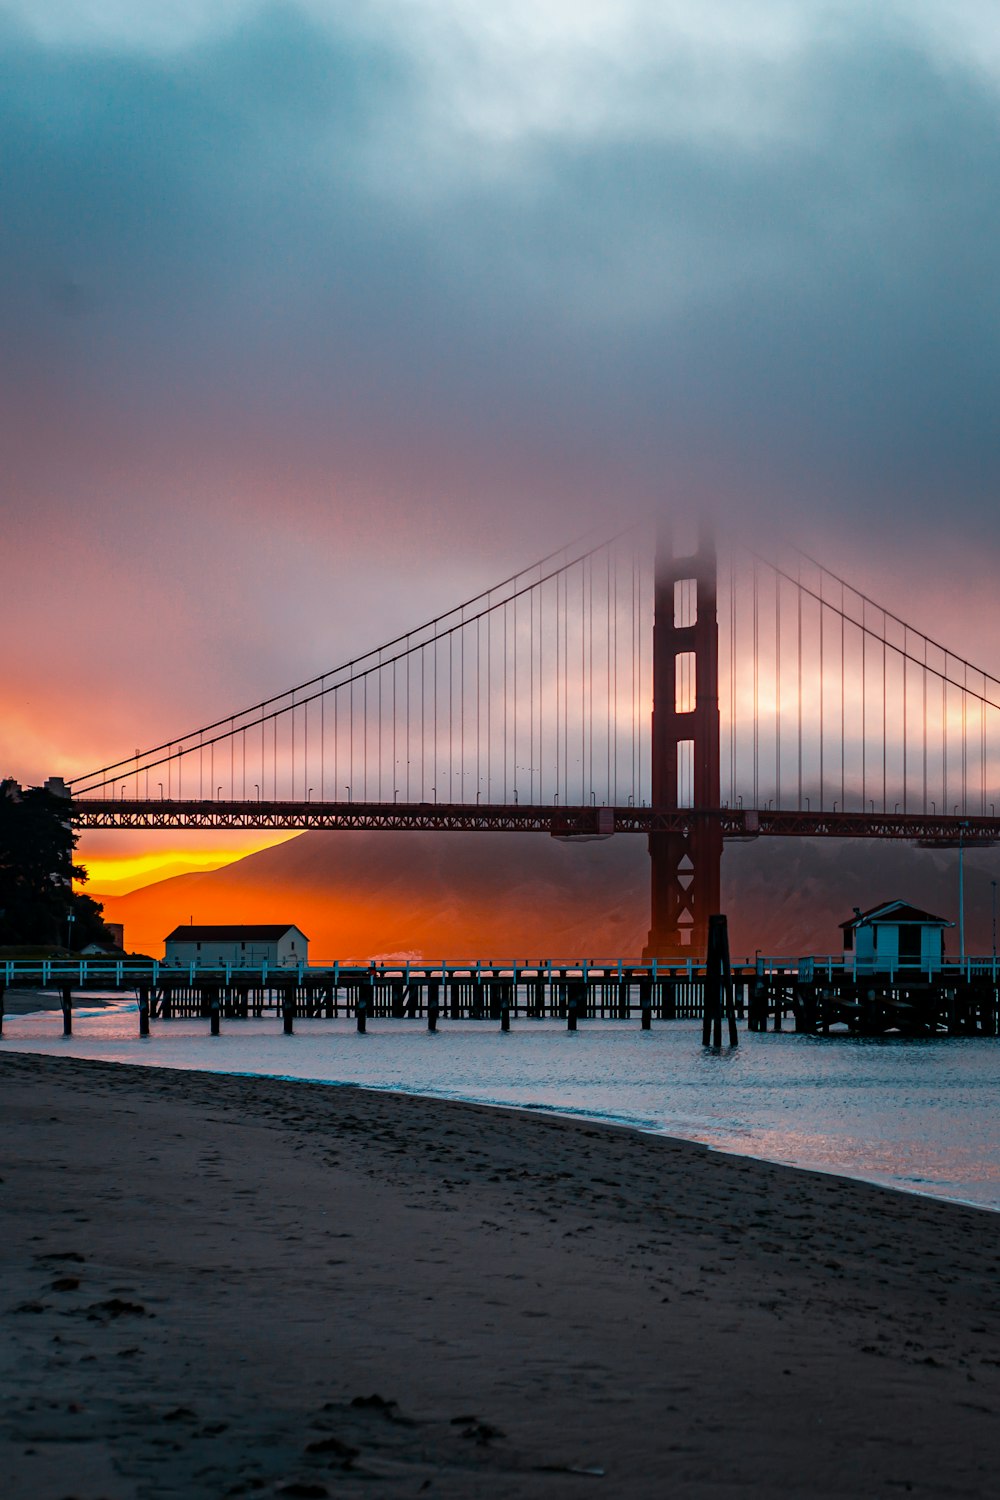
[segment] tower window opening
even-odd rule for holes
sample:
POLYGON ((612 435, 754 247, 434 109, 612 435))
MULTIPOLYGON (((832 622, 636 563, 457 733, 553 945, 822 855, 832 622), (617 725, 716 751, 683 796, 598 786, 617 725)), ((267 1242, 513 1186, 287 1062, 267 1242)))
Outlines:
POLYGON ((677 745, 677 808, 690 808, 694 806, 694 739, 679 741, 677 745))
POLYGON ((674 627, 679 629, 693 627, 697 622, 697 580, 693 578, 684 578, 674 582, 674 627))
POLYGON ((676 654, 675 661, 675 713, 688 713, 694 711, 696 699, 696 655, 693 651, 676 654))

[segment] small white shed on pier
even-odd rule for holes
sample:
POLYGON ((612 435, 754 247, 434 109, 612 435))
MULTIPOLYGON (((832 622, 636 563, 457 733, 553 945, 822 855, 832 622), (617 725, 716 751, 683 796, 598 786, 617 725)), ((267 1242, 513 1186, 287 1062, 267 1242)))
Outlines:
POLYGON ((872 972, 908 968, 930 973, 941 968, 944 954, 944 930, 955 925, 952 921, 921 910, 901 900, 894 900, 861 912, 857 907, 853 917, 841 925, 845 962, 855 962, 859 971, 872 972))
POLYGON ((308 938, 297 926, 285 924, 249 925, 192 925, 175 927, 165 940, 164 964, 188 966, 192 961, 207 967, 223 966, 228 963, 236 967, 259 968, 266 962, 270 968, 293 967, 308 960, 308 938))

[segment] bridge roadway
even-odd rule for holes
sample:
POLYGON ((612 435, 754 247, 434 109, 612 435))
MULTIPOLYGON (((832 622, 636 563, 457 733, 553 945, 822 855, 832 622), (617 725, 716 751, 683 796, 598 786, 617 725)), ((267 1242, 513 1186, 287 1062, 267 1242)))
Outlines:
POLYGON ((541 832, 559 838, 599 839, 618 833, 672 832, 686 834, 705 819, 720 821, 724 839, 743 840, 769 836, 838 837, 909 840, 939 846, 984 847, 1000 841, 1000 817, 934 813, 785 810, 733 808, 676 810, 629 805, 617 807, 503 804, 233 800, 80 797, 72 802, 73 823, 80 829, 349 830, 541 832))

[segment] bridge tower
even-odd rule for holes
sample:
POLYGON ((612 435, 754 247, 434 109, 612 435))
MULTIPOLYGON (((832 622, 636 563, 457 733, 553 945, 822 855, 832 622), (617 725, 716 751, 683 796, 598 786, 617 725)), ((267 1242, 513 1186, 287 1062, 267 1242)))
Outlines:
POLYGON ((676 556, 669 531, 661 527, 657 538, 654 613, 652 741, 652 799, 655 807, 671 810, 691 808, 690 829, 684 833, 653 832, 649 837, 651 865, 651 923, 644 957, 704 959, 707 949, 709 917, 720 911, 722 835, 718 819, 709 814, 720 807, 720 736, 716 554, 711 529, 702 525, 694 554, 676 556))

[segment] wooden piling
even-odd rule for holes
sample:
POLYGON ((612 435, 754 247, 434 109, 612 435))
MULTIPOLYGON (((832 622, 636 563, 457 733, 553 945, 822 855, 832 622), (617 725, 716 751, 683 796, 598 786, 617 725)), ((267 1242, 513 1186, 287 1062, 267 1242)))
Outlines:
POLYGON ((730 960, 727 917, 723 914, 709 915, 708 946, 704 987, 703 1045, 722 1046, 722 1017, 724 1008, 728 1023, 729 1046, 736 1047, 738 1043, 732 973, 730 960))
POLYGON ((296 1002, 294 988, 286 987, 283 993, 281 1006, 284 1035, 292 1035, 294 1031, 294 1022, 296 1010, 296 1002))
POLYGON ((355 1006, 356 1024, 358 1034, 366 1034, 366 1023, 367 1005, 363 994, 357 1001, 355 1006))
POLYGON ((150 1037, 150 1017, 149 990, 143 985, 139 990, 138 1001, 138 1011, 139 1037, 150 1037))
POLYGON ((63 1036, 72 1036, 73 1028, 72 1003, 72 992, 70 984, 62 984, 61 989, 61 1004, 63 1020, 63 1036))

